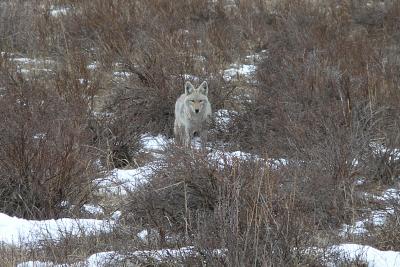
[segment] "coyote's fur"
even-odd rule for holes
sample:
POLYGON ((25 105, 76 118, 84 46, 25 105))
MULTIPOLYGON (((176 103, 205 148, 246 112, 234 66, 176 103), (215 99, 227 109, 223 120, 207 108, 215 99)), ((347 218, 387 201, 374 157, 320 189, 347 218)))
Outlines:
POLYGON ((175 138, 179 144, 184 144, 185 146, 189 146, 192 138, 196 132, 200 136, 203 147, 207 139, 207 131, 211 116, 211 105, 208 99, 208 86, 205 80, 197 89, 189 82, 185 82, 185 93, 180 96, 176 102, 175 107, 175 115, 174 130, 175 138))

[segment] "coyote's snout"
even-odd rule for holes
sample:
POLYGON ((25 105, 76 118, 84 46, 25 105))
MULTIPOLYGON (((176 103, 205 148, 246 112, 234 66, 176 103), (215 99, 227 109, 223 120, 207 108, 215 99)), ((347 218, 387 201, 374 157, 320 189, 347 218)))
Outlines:
POLYGON ((176 102, 175 107, 175 115, 174 132, 176 140, 179 144, 184 144, 185 146, 189 146, 193 136, 196 132, 200 137, 203 145, 205 145, 209 121, 211 116, 211 106, 207 96, 208 94, 208 86, 205 80, 197 89, 189 82, 185 82, 185 93, 180 96, 176 102))

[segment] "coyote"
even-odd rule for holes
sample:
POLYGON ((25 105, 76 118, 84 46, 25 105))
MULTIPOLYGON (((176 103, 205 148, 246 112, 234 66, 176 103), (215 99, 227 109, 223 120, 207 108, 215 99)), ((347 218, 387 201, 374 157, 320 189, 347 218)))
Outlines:
POLYGON ((188 80, 185 84, 185 93, 180 96, 176 102, 175 107, 175 113, 174 132, 176 141, 180 144, 183 144, 187 147, 191 144, 191 139, 196 132, 200 137, 204 147, 207 139, 207 131, 211 116, 211 105, 208 99, 208 86, 206 80, 196 89, 188 80))

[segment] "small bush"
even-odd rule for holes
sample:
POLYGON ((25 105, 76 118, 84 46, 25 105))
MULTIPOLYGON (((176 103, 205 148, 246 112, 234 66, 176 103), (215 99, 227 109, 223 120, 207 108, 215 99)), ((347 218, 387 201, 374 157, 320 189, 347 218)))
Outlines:
MULTIPOLYGON (((225 164, 218 160, 210 161, 210 155, 197 151, 185 151, 180 148, 172 147, 167 152, 165 165, 151 178, 150 183, 144 185, 130 194, 126 220, 141 224, 147 228, 159 230, 161 244, 168 246, 181 246, 189 244, 195 244, 197 248, 205 253, 205 260, 216 263, 222 259, 208 256, 206 252, 217 248, 227 250, 223 260, 224 264, 231 266, 241 266, 255 264, 279 265, 301 263, 305 263, 312 260, 295 252, 308 244, 309 240, 308 233, 314 226, 304 219, 304 214, 297 204, 304 198, 292 197, 296 190, 286 192, 278 188, 280 183, 271 173, 262 161, 233 159, 225 158, 225 164)), ((156 247, 157 243, 151 245, 156 247)))
POLYGON ((91 135, 87 128, 87 110, 88 104, 83 95, 76 95, 72 88, 63 88, 61 95, 56 89, 33 78, 28 80, 14 71, 12 66, 8 66, 8 61, 3 60, 1 68, 1 74, 3 78, 0 85, 3 89, 0 101, 1 116, 0 120, 1 130, 0 141, 1 145, 0 154, 0 178, 2 198, 0 204, 1 211, 10 214, 27 218, 52 218, 57 217, 71 205, 79 206, 85 203, 93 190, 91 182, 96 172, 94 161, 95 159, 89 146, 91 135))

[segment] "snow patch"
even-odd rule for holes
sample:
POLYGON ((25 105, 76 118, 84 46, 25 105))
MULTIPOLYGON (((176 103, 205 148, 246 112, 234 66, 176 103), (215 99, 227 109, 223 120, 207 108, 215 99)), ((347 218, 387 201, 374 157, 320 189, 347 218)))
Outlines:
POLYGON ((400 159, 400 149, 391 149, 381 144, 375 142, 371 142, 370 145, 370 146, 375 154, 379 155, 388 154, 389 156, 389 160, 394 160, 396 161, 400 159))
POLYGON ((92 215, 100 215, 104 213, 104 211, 102 207, 96 205, 86 204, 82 206, 82 209, 86 212, 92 215))
POLYGON ((66 265, 61 265, 55 264, 51 262, 32 261, 31 261, 26 262, 20 263, 16 266, 19 267, 66 267, 66 265))
POLYGON ((122 79, 129 78, 132 74, 132 73, 125 71, 116 71, 112 74, 117 78, 121 78, 122 79))
POLYGON ((394 209, 390 208, 385 209, 387 210, 380 210, 372 211, 369 217, 365 219, 357 221, 352 225, 343 224, 340 232, 340 236, 353 235, 360 235, 365 234, 368 232, 367 227, 368 225, 375 226, 381 226, 385 224, 387 216, 392 214, 394 213, 394 209))
POLYGON ((134 169, 129 169, 125 170, 121 169, 114 169, 109 176, 104 178, 100 178, 95 180, 96 185, 100 187, 100 191, 104 193, 114 194, 119 195, 124 195, 141 185, 147 183, 148 179, 153 175, 155 171, 159 166, 154 162, 147 165, 134 169))
POLYGON ((69 8, 65 7, 61 7, 51 6, 50 11, 50 15, 54 17, 58 17, 60 16, 67 15, 67 14, 69 10, 69 8))
POLYGON ((223 79, 226 81, 231 81, 236 80, 242 76, 246 78, 250 78, 254 73, 256 70, 256 66, 251 64, 244 64, 240 65, 236 64, 233 64, 230 68, 223 71, 223 79))
POLYGON ((92 63, 88 65, 87 64, 87 69, 91 70, 95 70, 98 66, 98 63, 96 62, 94 62, 92 63))
POLYGON ((160 151, 164 150, 164 147, 170 142, 166 136, 162 135, 153 136, 149 134, 146 134, 141 136, 141 141, 140 141, 142 145, 144 150, 149 151, 160 151))
POLYGON ((199 77, 198 77, 194 75, 188 74, 184 74, 181 76, 185 79, 183 80, 197 81, 195 82, 199 81, 199 77))
POLYGON ((356 260, 358 259, 367 263, 369 267, 391 267, 400 266, 400 252, 390 251, 382 251, 369 246, 356 244, 343 244, 339 245, 333 246, 331 248, 332 251, 337 251, 341 256, 351 260, 356 260))
POLYGON ((394 202, 399 203, 400 199, 400 192, 399 190, 394 188, 389 188, 391 189, 387 189, 382 195, 383 196, 375 196, 373 197, 374 199, 382 201, 388 203, 388 204, 394 202))
POLYGON ((66 234, 78 236, 82 234, 93 234, 100 231, 108 232, 111 231, 114 222, 106 220, 84 219, 75 219, 65 218, 54 220, 28 220, 15 217, 11 217, 3 213, 0 213, 0 242, 8 244, 19 245, 30 243, 36 243, 43 239, 43 237, 50 238, 54 240, 60 240, 64 234, 66 234))
POLYGON ((214 113, 216 125, 218 129, 225 131, 228 129, 229 124, 231 121, 233 115, 237 115, 237 112, 232 110, 221 109, 219 110, 218 110, 214 113))
POLYGON ((110 251, 108 252, 102 252, 91 255, 85 262, 87 267, 95 267, 110 266, 110 264, 116 264, 119 262, 123 261, 124 259, 123 255, 120 254, 114 251, 110 251))

